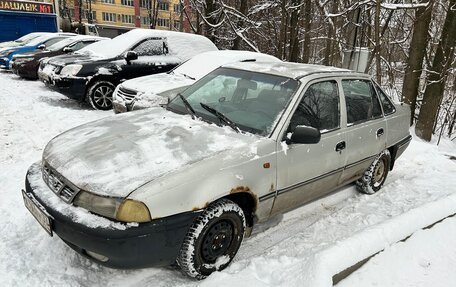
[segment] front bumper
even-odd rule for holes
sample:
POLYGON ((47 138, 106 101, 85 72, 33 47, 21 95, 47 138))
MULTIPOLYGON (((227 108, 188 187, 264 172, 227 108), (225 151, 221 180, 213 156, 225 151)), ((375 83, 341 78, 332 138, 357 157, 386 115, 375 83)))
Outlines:
POLYGON ((85 100, 88 79, 83 77, 75 78, 77 77, 62 77, 55 75, 51 75, 44 73, 40 70, 38 72, 38 77, 41 81, 45 83, 45 85, 52 89, 61 93, 72 99, 83 101, 85 100))
POLYGON ((31 62, 25 62, 15 61, 10 64, 12 72, 17 75, 24 78, 31 79, 36 79, 38 78, 37 71, 38 66, 35 64, 35 65, 31 62))
POLYGON ((194 219, 198 216, 200 212, 188 212, 135 225, 116 222, 88 213, 86 214, 89 224, 75 221, 83 217, 71 214, 72 210, 80 213, 82 209, 66 204, 61 200, 49 189, 41 178, 39 164, 35 164, 30 167, 26 177, 25 186, 27 192, 33 195, 51 217, 52 231, 72 248, 81 254, 99 263, 110 267, 121 268, 137 268, 157 266, 167 266, 173 264, 176 259, 184 238, 194 219), (97 218, 104 222, 103 226, 93 226, 97 218), (107 259, 107 261, 100 261, 98 255, 107 259), (106 220, 111 221, 111 225, 106 225, 106 220), (62 209, 62 204, 67 205, 62 209), (95 252, 98 256, 93 257, 95 252))

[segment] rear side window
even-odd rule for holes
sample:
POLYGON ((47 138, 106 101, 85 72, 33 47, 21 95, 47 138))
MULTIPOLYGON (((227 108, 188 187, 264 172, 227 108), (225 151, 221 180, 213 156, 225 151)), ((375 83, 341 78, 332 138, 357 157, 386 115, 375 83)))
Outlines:
POLYGON ((347 124, 354 124, 362 122, 381 117, 382 113, 380 105, 376 93, 372 84, 369 80, 342 80, 342 85, 345 97, 346 106, 347 112, 347 124))
POLYGON ((154 39, 148 39, 138 44, 133 50, 134 51, 139 55, 137 56, 147 56, 162 55, 168 53, 168 49, 166 43, 163 38, 156 38, 154 39))
POLYGON ((374 84, 381 103, 383 108, 384 114, 386 115, 391 114, 395 112, 395 108, 393 104, 389 98, 388 97, 377 84, 374 84))
POLYGON ((291 120, 289 131, 293 132, 297 125, 301 125, 310 126, 318 129, 322 132, 338 128, 340 123, 339 102, 339 97, 337 83, 336 81, 325 81, 313 84, 306 90, 291 120))

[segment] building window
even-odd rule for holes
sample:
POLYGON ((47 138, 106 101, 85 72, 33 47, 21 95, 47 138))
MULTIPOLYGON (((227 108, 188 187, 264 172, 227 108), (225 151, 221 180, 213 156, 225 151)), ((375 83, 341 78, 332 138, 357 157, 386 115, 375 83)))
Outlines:
POLYGON ((180 21, 176 20, 173 21, 173 26, 175 30, 180 30, 181 26, 181 25, 180 21))
POLYGON ((158 5, 158 9, 161 10, 165 11, 169 11, 169 3, 167 2, 159 2, 158 5))
POLYGON ((141 17, 141 24, 144 25, 150 25, 150 17, 141 17))
POLYGON ((111 4, 115 4, 115 0, 100 0, 103 2, 101 3, 111 4))
POLYGON ((174 4, 174 12, 177 13, 181 13, 182 9, 182 8, 181 4, 174 4))
POLYGON ((132 24, 134 23, 133 19, 134 19, 133 17, 135 16, 131 15, 126 15, 122 14, 121 18, 123 23, 127 23, 132 24))
POLYGON ((141 0, 140 3, 140 7, 150 9, 151 7, 151 0, 141 0))
POLYGON ((159 18, 157 20, 157 26, 165 27, 169 27, 170 20, 169 19, 159 18))
POLYGON ((113 13, 102 12, 102 20, 108 22, 116 22, 116 15, 117 14, 113 13))
POLYGON ((132 0, 121 0, 121 5, 128 6, 134 6, 134 1, 132 0))

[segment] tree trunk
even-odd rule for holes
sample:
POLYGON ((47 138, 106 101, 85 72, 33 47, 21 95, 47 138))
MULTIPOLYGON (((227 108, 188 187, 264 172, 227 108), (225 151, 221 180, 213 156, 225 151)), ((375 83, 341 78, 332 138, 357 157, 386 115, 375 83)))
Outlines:
POLYGON ((287 28, 287 19, 286 14, 287 16, 286 5, 287 0, 282 0, 281 3, 281 13, 280 32, 279 41, 277 44, 278 48, 278 53, 277 57, 281 59, 285 59, 285 47, 287 28))
MULTIPOLYGON (((242 15, 246 16, 248 11, 248 1, 246 0, 241 0, 240 3, 239 11, 242 15)), ((238 50, 240 49, 241 39, 242 41, 241 37, 237 36, 234 40, 232 49, 234 50, 238 50)), ((242 19, 237 22, 237 28, 239 28, 243 26, 244 25, 244 21, 242 19)))
POLYGON ((428 38, 428 34, 429 26, 432 14, 433 0, 430 0, 428 7, 418 8, 416 11, 412 37, 409 50, 409 56, 403 82, 402 94, 402 98, 405 103, 410 105, 411 109, 411 114, 410 125, 412 125, 414 121, 414 117, 416 106, 416 102, 418 94, 420 78, 422 72, 423 60, 425 55, 428 38))
POLYGON ((298 58, 299 48, 299 36, 298 38, 300 28, 299 23, 299 19, 301 12, 301 8, 299 5, 301 4, 301 0, 294 0, 292 1, 291 2, 293 7, 297 7, 292 9, 291 13, 290 22, 290 44, 289 61, 293 62, 297 62, 298 58))
POLYGON ((450 68, 455 56, 456 38, 456 0, 449 0, 449 7, 438 46, 434 57, 432 66, 430 70, 421 108, 416 126, 415 131, 418 136, 426 141, 430 141, 432 136, 432 132, 434 124, 437 118, 437 113, 445 91, 445 86, 449 68, 450 68))
POLYGON ((381 0, 377 0, 376 4, 375 17, 375 43, 376 51, 375 55, 376 63, 376 79, 378 84, 381 85, 382 80, 381 69, 381 57, 380 50, 381 52, 380 46, 381 48, 380 37, 380 18, 381 0))
POLYGON ((215 42, 215 31, 213 27, 212 26, 215 22, 214 16, 213 13, 215 9, 215 4, 213 0, 206 0, 205 3, 205 17, 207 21, 209 24, 205 23, 205 36, 210 39, 214 44, 215 42))
POLYGON ((302 62, 305 63, 309 63, 311 53, 310 44, 311 18, 312 20, 312 0, 303 0, 305 1, 304 6, 304 29, 305 33, 304 36, 303 49, 302 62))

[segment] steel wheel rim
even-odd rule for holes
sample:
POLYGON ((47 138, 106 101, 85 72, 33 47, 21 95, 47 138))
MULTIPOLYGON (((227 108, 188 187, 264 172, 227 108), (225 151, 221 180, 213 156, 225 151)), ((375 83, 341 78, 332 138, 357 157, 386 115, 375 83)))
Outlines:
POLYGON ((210 227, 203 239, 201 250, 201 256, 203 260, 207 263, 215 263, 217 259, 221 256, 225 255, 231 246, 232 240, 234 237, 234 228, 230 221, 223 220, 216 223, 210 227))
POLYGON ((112 103, 112 96, 113 90, 112 88, 108 86, 102 85, 97 88, 94 92, 93 99, 95 103, 99 106, 104 108, 109 107, 112 103))
POLYGON ((383 182, 384 176, 386 172, 385 171, 386 164, 384 159, 380 159, 375 168, 373 173, 373 177, 374 185, 375 187, 379 186, 383 182))

